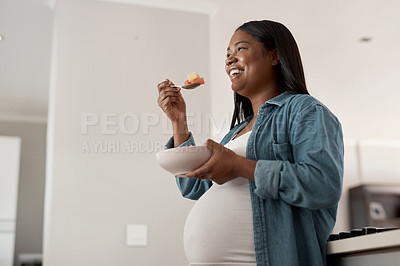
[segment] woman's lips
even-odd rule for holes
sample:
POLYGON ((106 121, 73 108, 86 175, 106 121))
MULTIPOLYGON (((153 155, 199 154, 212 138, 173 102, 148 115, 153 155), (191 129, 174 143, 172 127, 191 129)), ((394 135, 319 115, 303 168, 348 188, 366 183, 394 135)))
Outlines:
POLYGON ((238 68, 231 68, 229 71, 229 73, 230 79, 234 79, 238 77, 242 72, 243 74, 243 70, 242 70, 238 68))

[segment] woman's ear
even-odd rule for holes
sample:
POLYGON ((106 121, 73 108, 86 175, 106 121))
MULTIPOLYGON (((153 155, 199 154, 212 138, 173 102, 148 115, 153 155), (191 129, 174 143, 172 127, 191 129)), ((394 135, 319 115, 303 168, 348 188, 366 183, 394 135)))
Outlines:
POLYGON ((279 64, 280 63, 278 50, 276 49, 275 49, 271 51, 271 60, 272 66, 275 66, 279 64))

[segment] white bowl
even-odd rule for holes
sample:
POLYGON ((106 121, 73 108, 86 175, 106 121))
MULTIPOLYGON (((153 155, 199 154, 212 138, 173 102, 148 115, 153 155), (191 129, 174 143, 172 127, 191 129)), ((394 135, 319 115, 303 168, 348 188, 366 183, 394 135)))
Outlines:
POLYGON ((198 168, 208 161, 212 154, 211 150, 204 146, 184 146, 186 147, 181 147, 169 149, 159 152, 155 155, 160 166, 167 171, 175 175, 183 175, 194 170, 198 168))

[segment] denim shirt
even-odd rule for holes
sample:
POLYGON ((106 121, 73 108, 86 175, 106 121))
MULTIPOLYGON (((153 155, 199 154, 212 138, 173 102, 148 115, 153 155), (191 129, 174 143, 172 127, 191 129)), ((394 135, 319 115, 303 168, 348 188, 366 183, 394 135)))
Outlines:
MULTIPOLYGON (((254 176, 254 181, 249 181, 250 194, 252 207, 255 251, 257 266, 319 266, 326 265, 326 241, 333 228, 336 219, 337 205, 341 195, 343 172, 343 158, 344 152, 342 131, 340 123, 336 117, 322 104, 310 95, 300 94, 292 94, 285 92, 268 101, 259 108, 257 117, 247 144, 246 158, 257 161, 254 176)), ((183 196, 187 198, 196 200, 213 185, 211 181, 176 177, 177 184, 183 196)), ((250 117, 233 128, 222 140, 221 144, 225 144, 246 126, 252 117, 250 117)), ((179 146, 196 145, 191 132, 188 140, 179 146)), ((166 143, 166 148, 174 147, 172 138, 166 143)))

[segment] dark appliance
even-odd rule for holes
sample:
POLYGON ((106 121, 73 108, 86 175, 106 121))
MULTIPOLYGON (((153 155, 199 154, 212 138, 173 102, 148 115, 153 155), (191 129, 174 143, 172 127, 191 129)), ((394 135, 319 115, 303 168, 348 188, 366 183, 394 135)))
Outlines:
POLYGON ((372 227, 400 227, 400 184, 396 185, 379 185, 365 184, 349 189, 350 217, 351 228, 361 228, 369 226, 372 227))

